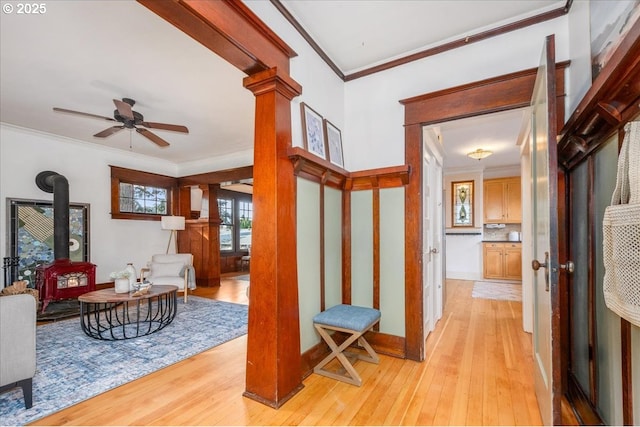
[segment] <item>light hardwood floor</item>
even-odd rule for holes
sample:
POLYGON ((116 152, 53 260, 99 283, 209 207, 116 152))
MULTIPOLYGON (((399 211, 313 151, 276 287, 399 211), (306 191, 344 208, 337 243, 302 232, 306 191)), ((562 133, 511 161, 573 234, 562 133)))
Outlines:
MULTIPOLYGON (((423 364, 382 355, 380 365, 359 362, 355 365, 363 379, 363 386, 357 387, 314 374, 304 380, 304 389, 276 411, 244 397, 246 336, 239 338, 40 420, 33 425, 542 425, 533 388, 533 361, 531 355, 531 336, 522 331, 521 303, 471 298, 472 282, 447 280, 447 302, 443 316, 427 340, 427 358, 423 364)), ((246 282, 229 279, 219 288, 197 289, 198 295, 246 303, 246 282)))

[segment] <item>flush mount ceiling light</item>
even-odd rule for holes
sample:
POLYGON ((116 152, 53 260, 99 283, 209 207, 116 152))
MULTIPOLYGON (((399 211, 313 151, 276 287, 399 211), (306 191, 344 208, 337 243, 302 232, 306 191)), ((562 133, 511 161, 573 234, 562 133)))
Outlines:
POLYGON ((467 154, 468 157, 479 160, 483 159, 493 154, 493 152, 488 150, 478 149, 474 151, 467 154))

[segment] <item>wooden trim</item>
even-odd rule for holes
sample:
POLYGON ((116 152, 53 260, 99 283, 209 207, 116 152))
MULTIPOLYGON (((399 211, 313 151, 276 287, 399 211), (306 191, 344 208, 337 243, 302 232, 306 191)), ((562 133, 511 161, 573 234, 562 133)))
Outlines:
POLYGON ((241 0, 210 1, 190 0, 173 1, 139 0, 137 1, 211 50, 245 73, 251 75, 275 67, 287 74, 289 73, 289 59, 296 56, 295 52, 260 20, 241 0))
POLYGON ((300 349, 300 336, 298 294, 296 232, 296 177, 287 151, 291 143, 291 99, 301 93, 301 87, 289 77, 281 75, 276 68, 243 79, 244 86, 256 95, 256 119, 254 161, 254 210, 252 244, 253 254, 269 254, 262 256, 251 256, 251 280, 262 285, 253 287, 250 294, 246 373, 246 390, 244 395, 278 409, 290 397, 302 388, 300 349))
MULTIPOLYGON (((570 336, 569 323, 563 316, 563 320, 560 324, 560 336, 567 338, 560 340, 560 361, 561 389, 566 391, 567 377, 567 373, 569 368, 570 342, 570 336)), ((569 218, 568 214, 569 200, 569 175, 560 170, 558 174, 558 218, 565 219, 569 218)), ((559 262, 564 265, 571 259, 569 253, 569 221, 558 221, 558 234, 559 262)), ((562 269, 559 278, 559 298, 558 313, 570 313, 569 309, 570 293, 569 282, 571 274, 566 269, 562 269)))
POLYGON ((315 182, 321 183, 340 190, 344 189, 349 172, 325 160, 310 153, 301 147, 289 147, 288 154, 294 165, 294 172, 296 175, 315 182))
POLYGON ((189 175, 178 178, 178 185, 181 186, 202 185, 219 184, 225 182, 230 182, 253 178, 253 165, 243 167, 228 169, 220 171, 189 175))
POLYGON ((352 283, 351 278, 352 262, 352 229, 351 225, 352 223, 351 216, 352 212, 351 207, 351 191, 343 191, 342 194, 342 304, 351 304, 351 295, 352 283))
POLYGON ((456 40, 432 47, 428 49, 371 67, 346 75, 339 68, 322 49, 288 10, 279 0, 271 0, 272 4, 299 33, 302 37, 320 57, 334 72, 342 81, 350 81, 422 59, 442 53, 474 43, 534 25, 566 15, 570 10, 573 0, 566 0, 565 6, 489 30, 484 31, 456 40))
MULTIPOLYGON (((560 262, 559 231, 558 227, 559 219, 557 208, 560 192, 558 175, 562 174, 558 167, 557 141, 558 115, 559 110, 564 111, 564 104, 557 105, 556 88, 557 69, 545 68, 547 86, 545 96, 548 101, 547 105, 549 121, 547 127, 547 132, 549 169, 557 172, 549 174, 548 190, 550 200, 555 201, 556 210, 550 212, 549 230, 550 252, 550 262, 560 262)), ((561 412, 562 382, 562 365, 558 362, 562 361, 561 344, 563 340, 561 320, 564 320, 560 311, 561 291, 559 281, 559 265, 551 265, 549 273, 550 279, 551 333, 551 357, 554 362, 551 374, 552 380, 552 418, 551 422, 555 425, 561 423, 562 416, 561 412)), ((545 38, 546 64, 555 64, 555 35, 550 35, 545 38)))
POLYGON ((363 190, 371 190, 375 188, 390 188, 403 186, 407 184, 410 168, 405 165, 367 170, 350 172, 312 154, 300 147, 290 147, 287 152, 294 165, 294 173, 298 176, 342 190, 356 191, 363 190))
MULTIPOLYGON (((587 275, 587 290, 588 300, 587 304, 588 318, 588 324, 589 380, 589 393, 591 402, 594 407, 598 406, 597 368, 598 350, 596 315, 596 277, 594 268, 589 268, 587 275)), ((595 207, 594 194, 595 166, 593 158, 590 158, 587 165, 587 229, 589 232, 587 237, 588 255, 588 265, 595 266, 595 255, 596 247, 595 230, 596 226, 594 217, 595 207)))
MULTIPOLYGON (((405 106, 405 126, 416 124, 425 125, 514 109, 529 106, 537 72, 537 68, 525 70, 487 79, 401 100, 399 102, 405 106)), ((570 64, 569 60, 557 64, 555 74, 558 123, 558 127, 564 124, 565 70, 570 64)))
POLYGON ((349 174, 347 186, 353 191, 366 190, 371 190, 375 188, 389 188, 405 186, 409 181, 410 168, 406 165, 382 168, 353 172, 349 174))
POLYGON ((157 214, 149 214, 120 212, 120 182, 153 186, 160 188, 165 188, 169 190, 167 205, 167 215, 174 215, 179 213, 179 193, 176 178, 163 175, 109 165, 111 173, 110 183, 111 193, 111 219, 142 220, 159 221, 163 215, 157 214))
POLYGON ((623 318, 621 318, 621 335, 622 377, 622 391, 623 403, 622 407, 623 417, 623 424, 626 426, 634 426, 633 396, 632 381, 633 381, 632 368, 633 363, 632 354, 632 347, 631 326, 630 322, 623 318))
POLYGON ((423 155, 422 126, 416 125, 405 126, 405 163, 410 166, 411 170, 417 172, 409 174, 409 181, 405 190, 405 319, 405 333, 406 337, 405 348, 406 358, 417 361, 423 361, 425 349, 423 314, 423 266, 421 260, 423 249, 423 200, 422 177, 423 155))
MULTIPOLYGON (((373 299, 372 304, 373 308, 380 309, 380 225, 380 188, 374 187, 372 191, 372 196, 373 244, 373 252, 372 256, 373 260, 373 299)), ((379 321, 374 327, 375 332, 379 331, 379 321)))
MULTIPOLYGON (((530 102, 537 69, 529 69, 410 98, 398 101, 405 106, 405 163, 409 170, 419 172, 410 174, 405 194, 405 282, 407 357, 413 360, 423 360, 424 346, 422 339, 422 264, 418 258, 409 254, 422 254, 422 150, 422 129, 423 125, 436 123, 528 106, 530 102)), ((556 112, 556 123, 564 121, 564 76, 569 62, 556 64, 555 74, 556 98, 558 104, 556 112)))
POLYGON ((449 42, 391 61, 350 74, 346 75, 345 81, 350 81, 396 67, 465 46, 477 42, 504 34, 543 22, 563 16, 568 13, 571 0, 568 0, 565 6, 534 16, 512 23, 468 36, 449 42))
POLYGON ((592 404, 587 396, 582 391, 577 380, 573 374, 569 373, 568 377, 567 392, 567 396, 571 406, 578 421, 581 425, 605 425, 600 415, 597 410, 592 404))
POLYGON ((325 279, 325 186, 321 182, 319 190, 320 220, 319 219, 320 251, 320 300, 320 312, 325 311, 326 306, 325 301, 326 286, 325 279))
POLYGON ((303 27, 279 0, 271 0, 271 2, 274 6, 295 29, 320 57, 341 80, 345 81, 345 76, 339 68, 314 40, 303 27))

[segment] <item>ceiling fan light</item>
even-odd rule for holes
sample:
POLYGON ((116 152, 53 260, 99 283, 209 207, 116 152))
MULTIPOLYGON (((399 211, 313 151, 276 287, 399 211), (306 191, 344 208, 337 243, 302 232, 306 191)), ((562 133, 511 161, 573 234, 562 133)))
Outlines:
POLYGON ((467 154, 468 157, 479 160, 483 159, 493 154, 493 152, 488 150, 484 150, 480 148, 467 154))

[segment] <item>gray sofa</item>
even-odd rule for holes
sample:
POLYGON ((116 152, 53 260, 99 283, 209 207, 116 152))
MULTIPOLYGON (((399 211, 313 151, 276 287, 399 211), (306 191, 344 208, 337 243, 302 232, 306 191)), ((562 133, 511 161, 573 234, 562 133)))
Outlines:
POLYGON ((16 387, 22 387, 26 409, 32 407, 32 380, 36 370, 36 309, 37 303, 31 294, 19 294, 0 297, 0 393, 16 387))

